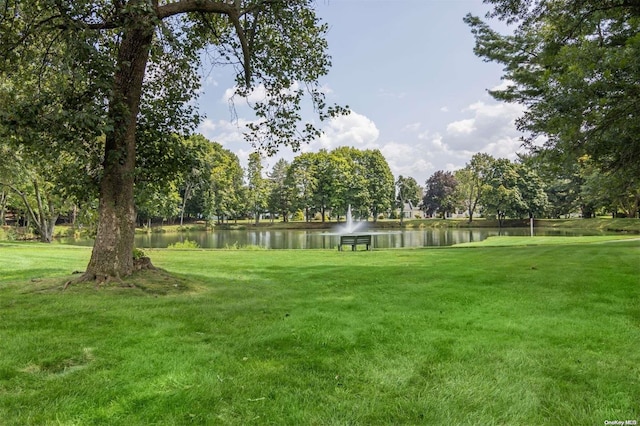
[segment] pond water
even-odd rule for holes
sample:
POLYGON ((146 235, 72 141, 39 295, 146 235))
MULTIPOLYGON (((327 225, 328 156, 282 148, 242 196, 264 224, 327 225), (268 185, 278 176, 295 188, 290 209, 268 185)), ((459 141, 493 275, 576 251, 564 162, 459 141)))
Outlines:
MULTIPOLYGON (((195 241, 201 248, 219 248, 257 246, 270 249, 335 249, 339 242, 339 234, 326 230, 321 231, 315 230, 218 230, 214 231, 197 231, 167 234, 161 233, 139 234, 135 235, 135 245, 139 248, 166 248, 168 245, 187 240, 195 241)), ((362 232, 372 235, 374 248, 412 248, 442 246, 449 246, 460 243, 480 241, 490 236, 504 235, 509 236, 525 236, 530 234, 529 228, 505 228, 501 230, 488 228, 464 229, 444 229, 426 228, 417 230, 398 230, 362 232)), ((567 229, 560 230, 541 228, 535 230, 535 235, 541 236, 558 235, 599 235, 598 231, 567 229)), ((59 243, 92 246, 93 240, 65 238, 57 240, 59 243)))

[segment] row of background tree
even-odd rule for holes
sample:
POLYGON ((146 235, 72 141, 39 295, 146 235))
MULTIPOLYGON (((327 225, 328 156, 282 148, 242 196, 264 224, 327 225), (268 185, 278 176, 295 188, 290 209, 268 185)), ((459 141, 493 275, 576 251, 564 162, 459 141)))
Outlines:
MULTIPOLYGON (((553 218, 572 215, 587 217, 605 213, 637 218, 640 193, 637 183, 622 172, 604 173, 585 156, 569 165, 555 163, 541 153, 522 156, 515 162, 481 153, 474 155, 464 168, 454 171, 437 171, 421 187, 413 177, 400 176, 395 179, 386 160, 380 151, 341 147, 334 150, 298 154, 291 163, 281 159, 266 174, 259 153, 250 154, 247 168, 243 169, 234 153, 200 135, 185 138, 175 136, 161 146, 149 146, 174 161, 157 164, 140 164, 142 172, 136 177, 136 203, 139 225, 148 226, 160 222, 181 223, 194 220, 223 222, 251 218, 257 222, 263 217, 281 220, 341 220, 350 205, 355 217, 375 221, 379 218, 405 218, 407 205, 422 210, 421 217, 463 215, 470 221, 479 215, 497 218, 549 217, 553 218), (166 170, 167 163, 173 164, 173 170, 166 170)), ((0 168, 0 225, 6 225, 11 217, 16 224, 29 225, 45 241, 51 241, 55 224, 61 220, 83 224, 90 230, 95 227, 97 206, 97 184, 100 172, 99 166, 72 156, 63 156, 52 162, 36 157, 26 150, 18 151, 0 146, 4 158, 13 158, 11 162, 5 161, 0 168)), ((158 158, 157 154, 140 158, 158 158)))
POLYGON ((534 154, 522 155, 515 163, 505 159, 496 159, 487 154, 481 153, 474 155, 465 167, 454 172, 437 171, 426 182, 422 207, 426 214, 433 215, 439 212, 444 216, 448 213, 462 211, 471 220, 477 212, 494 217, 501 221, 506 218, 540 217, 553 218, 576 216, 586 218, 594 217, 599 214, 610 214, 615 217, 637 217, 640 198, 640 187, 637 179, 632 178, 633 174, 623 170, 605 172, 595 166, 588 156, 584 156, 568 164, 558 164, 550 161, 543 151, 534 154))

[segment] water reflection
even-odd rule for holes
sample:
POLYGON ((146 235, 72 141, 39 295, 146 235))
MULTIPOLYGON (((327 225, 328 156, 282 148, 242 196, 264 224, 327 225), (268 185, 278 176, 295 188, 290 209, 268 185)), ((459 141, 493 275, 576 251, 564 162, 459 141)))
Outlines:
MULTIPOLYGON (((219 230, 210 232, 200 231, 175 234, 164 234, 160 233, 140 234, 135 236, 136 247, 143 248, 165 248, 169 245, 187 240, 195 241, 201 248, 228 248, 254 246, 271 249, 336 249, 339 242, 339 235, 328 231, 278 230, 219 230)), ((503 235, 525 236, 529 235, 529 228, 487 229, 448 229, 426 228, 418 230, 402 230, 383 232, 372 231, 373 243, 373 248, 410 248, 444 246, 449 246, 460 243, 479 241, 483 240, 490 236, 503 235)), ((597 235, 597 232, 586 230, 569 230, 537 229, 535 234, 540 236, 547 235, 597 235)), ((91 240, 63 239, 58 242, 66 244, 93 245, 91 240)))
MULTIPOLYGON (((136 241, 139 247, 165 247, 174 242, 186 239, 195 240, 202 248, 215 248, 255 246, 272 249, 336 249, 339 242, 339 235, 331 232, 321 231, 279 230, 250 231, 221 231, 192 233, 180 235, 168 235, 160 234, 148 236, 142 234, 136 241), (148 241, 149 237, 155 241, 148 241)), ((509 236, 529 236, 529 228, 495 229, 430 229, 404 230, 381 232, 372 231, 374 248, 410 248, 444 246, 449 246, 460 243, 481 241, 490 236, 504 235, 509 236)), ((598 232, 567 230, 550 230, 537 230, 536 235, 592 235, 598 232)))

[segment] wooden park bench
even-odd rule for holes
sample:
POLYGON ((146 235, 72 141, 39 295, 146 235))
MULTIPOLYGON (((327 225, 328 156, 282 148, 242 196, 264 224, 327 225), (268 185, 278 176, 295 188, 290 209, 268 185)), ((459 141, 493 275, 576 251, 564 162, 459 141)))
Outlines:
POLYGON ((351 245, 352 251, 356 251, 357 245, 366 245, 366 250, 371 250, 372 244, 372 240, 371 235, 340 235, 340 242, 338 246, 338 250, 342 252, 342 245, 351 245))

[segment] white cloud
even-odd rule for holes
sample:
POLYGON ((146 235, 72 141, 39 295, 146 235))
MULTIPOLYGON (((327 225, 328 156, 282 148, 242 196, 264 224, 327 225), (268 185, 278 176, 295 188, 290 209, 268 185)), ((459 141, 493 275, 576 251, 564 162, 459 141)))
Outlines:
POLYGON ((396 177, 400 174, 414 177, 421 186, 436 170, 454 171, 464 166, 476 152, 485 152, 497 158, 506 158, 515 159, 517 152, 521 151, 520 135, 515 126, 515 120, 523 111, 523 106, 499 103, 490 101, 472 103, 460 112, 464 115, 456 120, 445 124, 442 132, 433 129, 411 128, 419 131, 414 140, 406 139, 401 143, 386 143, 382 151, 396 177))
POLYGON ((463 119, 449 123, 442 140, 449 150, 462 153, 468 153, 485 152, 495 156, 513 158, 520 147, 519 137, 520 133, 515 126, 515 121, 525 109, 520 105, 503 103, 487 103, 480 101, 470 105, 463 112, 473 114, 472 118, 463 119))
POLYGON ((325 94, 333 94, 334 92, 328 84, 324 84, 319 88, 320 92, 321 92, 325 94))
POLYGON ((380 132, 373 121, 367 117, 352 111, 349 115, 339 116, 331 119, 323 129, 323 134, 318 141, 311 145, 312 150, 323 148, 331 150, 339 146, 356 146, 361 149, 373 146, 377 140, 380 132))
POLYGON ((204 81, 204 85, 206 86, 217 87, 219 84, 217 80, 215 80, 215 78, 211 76, 207 76, 204 81))
POLYGON ((508 89, 510 87, 515 85, 513 81, 505 79, 506 80, 502 80, 501 83, 495 86, 490 89, 492 91, 496 91, 500 90, 500 91, 508 89))
POLYGON ((420 121, 415 123, 412 123, 405 126, 404 126, 402 130, 404 131, 411 132, 416 132, 420 129, 421 125, 420 121))
POLYGON ((447 132, 451 134, 469 134, 476 130, 475 125, 475 119, 467 119, 463 120, 457 121, 447 124, 447 132))
POLYGON ((230 145, 240 143, 245 143, 243 134, 247 129, 247 125, 250 121, 244 119, 240 119, 236 122, 221 120, 214 122, 209 119, 205 119, 199 127, 198 131, 209 140, 217 142, 227 147, 230 145))
POLYGON ((437 133, 432 137, 427 138, 427 143, 426 147, 430 150, 430 155, 434 155, 436 153, 449 153, 449 149, 447 145, 443 141, 443 137, 437 133))
POLYGON ((245 149, 239 148, 241 149, 236 150, 235 153, 238 157, 241 167, 246 168, 248 163, 248 161, 249 155, 254 151, 251 149, 245 149))
POLYGON ((431 170, 435 170, 434 164, 422 158, 416 158, 414 161, 406 163, 389 163, 390 167, 394 173, 396 178, 401 175, 407 177, 413 177, 419 185, 424 186, 425 179, 422 178, 426 171, 431 170))
POLYGON ((431 138, 431 134, 429 130, 425 130, 425 131, 418 134, 418 139, 425 140, 431 138))
MULTIPOLYGON (((520 151, 520 133, 516 130, 514 122, 524 109, 519 105, 496 103, 487 100, 470 103, 455 120, 441 125, 441 129, 436 128, 428 129, 422 122, 415 122, 399 127, 402 132, 401 138, 395 140, 384 137, 374 121, 365 115, 354 111, 350 115, 336 117, 325 123, 323 127, 324 134, 314 142, 301 147, 302 152, 316 152, 321 149, 331 150, 341 146, 353 146, 359 149, 380 149, 396 178, 400 175, 414 177, 421 186, 437 170, 447 170, 452 171, 463 167, 476 152, 485 152, 497 158, 507 158, 514 159, 516 152, 520 151)), ((236 121, 205 119, 198 130, 209 139, 218 142, 238 155, 243 166, 252 148, 244 139, 243 134, 250 120, 240 118, 236 121)), ((296 154, 283 147, 276 156, 264 161, 271 166, 281 157, 290 162, 296 154)))
POLYGON ((398 142, 391 142, 384 145, 380 150, 383 155, 387 161, 401 162, 414 157, 416 149, 413 145, 397 143, 398 142))
POLYGON ((446 171, 450 171, 452 172, 459 168, 459 167, 452 163, 446 163, 444 167, 445 172, 446 171))
POLYGON ((407 96, 406 92, 397 92, 386 89, 379 89, 378 92, 378 96, 384 98, 399 99, 403 99, 407 96))
POLYGON ((239 98, 244 100, 250 103, 254 103, 263 101, 267 98, 266 88, 261 84, 252 90, 250 94, 246 97, 238 97, 236 94, 237 88, 236 86, 228 88, 224 91, 221 101, 227 103, 232 102, 235 98, 239 98))
MULTIPOLYGON (((268 98, 267 90, 263 83, 253 89, 247 97, 238 97, 236 94, 237 86, 230 87, 225 90, 220 100, 226 103, 231 102, 237 98, 242 99, 251 104, 264 101, 268 98)), ((287 89, 283 90, 284 93, 291 93, 300 90, 300 83, 295 82, 287 89)), ((331 93, 331 89, 325 85, 320 89, 325 93, 331 93)))
POLYGON ((443 136, 439 133, 433 133, 426 131, 418 135, 418 139, 425 142, 419 142, 422 148, 424 153, 426 153, 422 155, 427 155, 433 158, 436 153, 447 153, 449 150, 447 146, 443 142, 443 136))
POLYGON ((203 120, 198 129, 198 132, 208 138, 214 132, 216 127, 213 121, 207 118, 203 120))
MULTIPOLYGON (((434 168, 433 164, 429 159, 429 153, 424 151, 421 147, 414 144, 392 142, 383 145, 380 149, 393 173, 395 178, 401 175, 416 178, 423 175, 426 170, 430 170, 434 168)), ((422 184, 418 179, 418 184, 422 184)))

